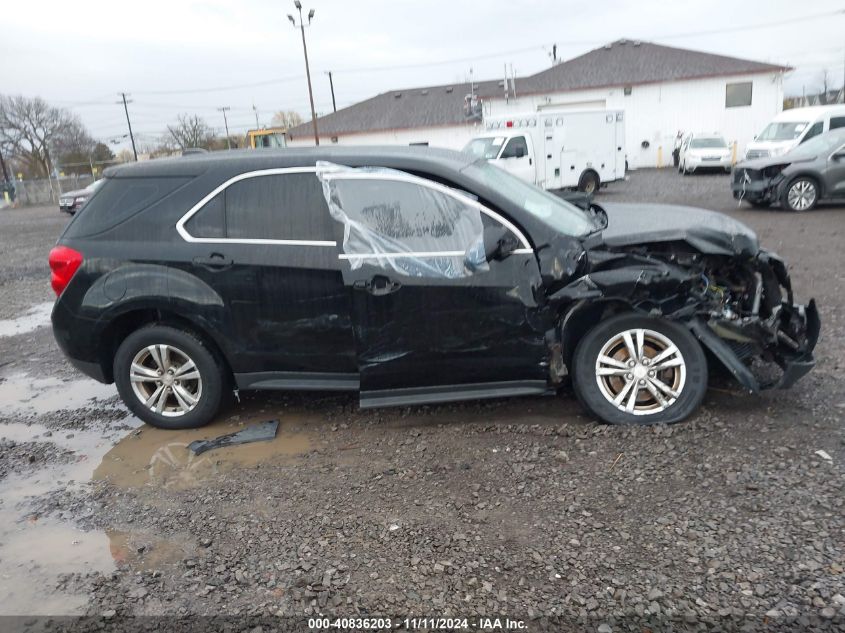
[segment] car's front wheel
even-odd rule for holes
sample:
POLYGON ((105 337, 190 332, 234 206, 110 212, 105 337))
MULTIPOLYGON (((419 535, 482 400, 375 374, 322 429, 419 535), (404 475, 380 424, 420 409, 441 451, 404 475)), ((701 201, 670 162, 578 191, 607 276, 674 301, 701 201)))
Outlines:
POLYGON ((600 323, 587 333, 578 344, 573 361, 573 385, 580 402, 596 417, 611 424, 638 424, 671 423, 683 420, 698 408, 707 390, 707 361, 701 346, 687 328, 670 321, 627 313, 610 318, 600 323))
POLYGON ((805 177, 799 177, 788 184, 783 193, 782 200, 784 207, 792 211, 798 212, 811 210, 816 204, 818 200, 818 188, 817 184, 813 179, 805 177))
POLYGON ((114 378, 118 391, 127 407, 144 422, 160 428, 171 429, 197 428, 211 422, 219 410, 226 381, 223 369, 213 353, 201 340, 191 333, 168 326, 154 325, 142 328, 129 335, 120 345, 114 359, 114 378))

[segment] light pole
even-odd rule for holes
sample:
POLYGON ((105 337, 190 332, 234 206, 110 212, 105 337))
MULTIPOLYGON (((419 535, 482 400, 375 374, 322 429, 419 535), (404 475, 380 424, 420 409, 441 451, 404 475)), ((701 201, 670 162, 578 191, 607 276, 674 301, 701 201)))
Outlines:
MULTIPOLYGON (((313 95, 306 42, 304 33, 305 23, 302 16, 302 5, 300 0, 294 0, 294 4, 299 13, 299 25, 292 15, 288 14, 288 18, 295 28, 300 27, 304 54, 309 95, 311 109, 313 130, 314 133, 315 145, 319 145, 319 137, 313 95)), ((315 9, 311 9, 308 14, 308 27, 310 25, 315 13, 315 9)))

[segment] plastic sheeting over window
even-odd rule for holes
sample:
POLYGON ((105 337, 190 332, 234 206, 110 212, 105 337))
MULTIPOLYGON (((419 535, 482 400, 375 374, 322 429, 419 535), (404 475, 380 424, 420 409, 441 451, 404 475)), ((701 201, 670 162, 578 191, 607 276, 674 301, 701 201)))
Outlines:
POLYGON ((489 269, 484 254, 483 226, 480 209, 474 203, 438 184, 398 171, 382 168, 354 169, 318 161, 317 170, 332 217, 343 224, 344 232, 341 257, 348 260, 353 270, 368 264, 402 276, 452 279, 464 277, 489 269))

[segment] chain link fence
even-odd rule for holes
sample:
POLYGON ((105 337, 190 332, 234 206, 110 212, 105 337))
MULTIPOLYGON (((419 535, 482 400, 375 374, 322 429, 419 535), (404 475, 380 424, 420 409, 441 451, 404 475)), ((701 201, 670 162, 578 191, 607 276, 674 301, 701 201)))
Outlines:
POLYGON ((15 192, 14 206, 29 206, 57 204, 61 194, 85 188, 94 181, 94 177, 90 175, 69 175, 56 179, 46 179, 20 180, 14 182, 15 192))

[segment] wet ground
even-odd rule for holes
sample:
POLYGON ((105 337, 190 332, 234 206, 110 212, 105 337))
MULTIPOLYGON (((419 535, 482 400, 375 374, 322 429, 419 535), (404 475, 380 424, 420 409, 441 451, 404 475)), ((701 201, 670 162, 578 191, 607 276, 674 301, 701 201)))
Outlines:
POLYGON ((694 419, 670 428, 627 429, 598 425, 585 416, 571 395, 362 412, 351 395, 247 393, 211 426, 193 431, 165 432, 141 425, 117 400, 113 386, 101 385, 74 371, 56 349, 48 324, 52 294, 45 257, 68 218, 52 208, 0 210, 0 553, 0 615, 31 614, 149 615, 460 614, 582 617, 613 624, 632 617, 745 618, 753 622, 803 616, 836 625, 845 614, 845 381, 841 378, 845 351, 845 259, 842 248, 845 209, 829 206, 804 214, 736 208, 722 175, 680 176, 670 170, 643 170, 600 193, 598 201, 656 201, 722 210, 757 229, 763 244, 788 259, 798 298, 817 297, 824 325, 817 369, 791 391, 747 397, 729 383, 717 383, 694 419), (225 448, 194 456, 186 445, 273 418, 281 422, 274 441, 225 448))

